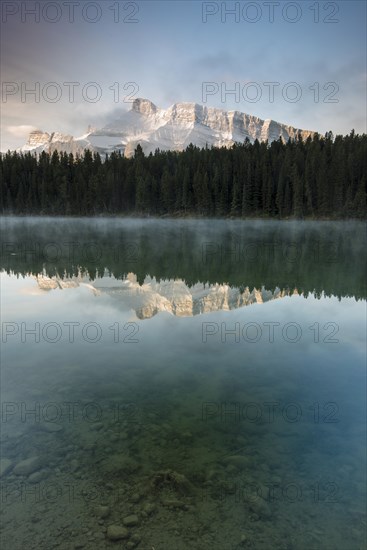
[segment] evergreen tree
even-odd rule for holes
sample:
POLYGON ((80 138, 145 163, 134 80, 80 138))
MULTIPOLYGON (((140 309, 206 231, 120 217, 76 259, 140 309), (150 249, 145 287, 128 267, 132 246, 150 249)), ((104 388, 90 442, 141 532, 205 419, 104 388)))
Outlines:
POLYGON ((240 214, 242 201, 241 198, 241 189, 240 184, 237 178, 235 178, 233 184, 232 200, 231 207, 230 215, 236 217, 240 214))

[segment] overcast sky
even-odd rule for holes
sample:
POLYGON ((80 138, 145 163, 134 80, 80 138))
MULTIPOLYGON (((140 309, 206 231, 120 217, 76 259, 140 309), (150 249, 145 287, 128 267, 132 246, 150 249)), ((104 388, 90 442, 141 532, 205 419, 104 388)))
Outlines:
POLYGON ((175 102, 191 101, 228 110, 237 110, 305 129, 346 134, 353 128, 359 133, 366 132, 366 5, 365 1, 319 2, 302 0, 297 2, 269 1, 235 2, 165 1, 113 1, 91 2, 79 0, 2 2, 1 55, 2 95, 1 151, 24 145, 31 128, 82 135, 90 125, 99 127, 120 111, 129 109, 129 101, 137 97, 149 98, 158 106, 166 108, 175 102), (37 90, 36 94, 25 93, 32 89, 37 90))

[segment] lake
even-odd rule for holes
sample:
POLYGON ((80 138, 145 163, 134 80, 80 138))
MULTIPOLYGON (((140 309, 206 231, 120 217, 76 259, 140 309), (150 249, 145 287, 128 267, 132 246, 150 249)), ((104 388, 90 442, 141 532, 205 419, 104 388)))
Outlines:
POLYGON ((138 548, 144 550, 308 549, 359 550, 366 545, 366 300, 366 224, 358 222, 321 222, 216 220, 28 218, 1 218, 2 363, 1 378, 1 536, 3 549, 87 549, 138 548))

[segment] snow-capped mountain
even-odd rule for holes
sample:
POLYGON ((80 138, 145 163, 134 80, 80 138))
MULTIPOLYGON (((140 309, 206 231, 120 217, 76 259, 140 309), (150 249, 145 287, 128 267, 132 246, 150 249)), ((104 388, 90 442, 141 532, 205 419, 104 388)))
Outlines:
POLYGON ((55 150, 81 154, 86 149, 102 153, 110 153, 118 150, 130 157, 139 143, 147 155, 158 148, 162 150, 183 150, 191 143, 199 147, 224 146, 229 147, 238 142, 243 143, 247 137, 252 143, 255 139, 271 142, 280 138, 286 141, 301 136, 305 139, 315 133, 311 131, 298 129, 269 119, 265 120, 237 111, 228 111, 204 106, 194 103, 177 103, 165 110, 158 108, 149 99, 134 99, 130 110, 122 113, 120 117, 111 121, 101 129, 89 129, 84 135, 78 138, 56 132, 50 134, 39 130, 32 131, 27 143, 20 151, 43 152, 51 153, 55 150))

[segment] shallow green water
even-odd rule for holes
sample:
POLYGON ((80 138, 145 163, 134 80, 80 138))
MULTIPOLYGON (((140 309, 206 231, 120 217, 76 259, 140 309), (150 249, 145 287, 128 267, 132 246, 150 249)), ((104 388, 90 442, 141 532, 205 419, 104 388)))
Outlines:
POLYGON ((366 350, 365 225, 358 223, 243 222, 233 221, 14 219, 3 217, 1 269, 2 312, 1 433, 2 450, 1 505, 2 548, 59 549, 88 548, 191 549, 361 549, 365 545, 366 397, 366 350))

